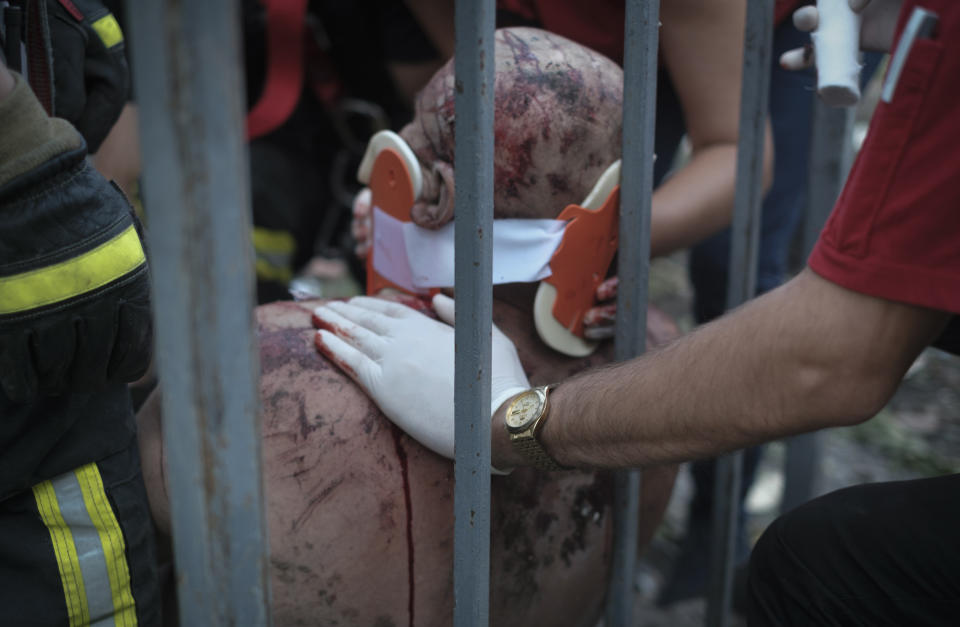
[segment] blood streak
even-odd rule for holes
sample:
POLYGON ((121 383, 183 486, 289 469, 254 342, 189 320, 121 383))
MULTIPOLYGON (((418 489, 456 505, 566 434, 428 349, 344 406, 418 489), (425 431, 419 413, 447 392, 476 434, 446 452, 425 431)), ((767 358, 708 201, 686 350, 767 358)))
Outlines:
POLYGON ((329 322, 323 319, 314 312, 311 317, 312 323, 315 328, 323 329, 347 339, 352 338, 351 333, 339 325, 329 322))
POLYGON ((414 551, 412 523, 411 489, 410 487, 407 456, 402 444, 403 431, 395 425, 391 425, 396 450, 401 467, 406 513, 406 535, 408 555, 408 581, 409 585, 408 602, 409 626, 414 627, 414 604, 415 594, 414 571, 414 551))
MULTIPOLYGON (((356 381, 357 379, 357 373, 351 367, 338 357, 327 345, 323 340, 321 334, 317 332, 314 339, 315 346, 319 352, 332 362, 349 376, 356 381)), ((326 330, 331 330, 333 326, 321 321, 326 330)))

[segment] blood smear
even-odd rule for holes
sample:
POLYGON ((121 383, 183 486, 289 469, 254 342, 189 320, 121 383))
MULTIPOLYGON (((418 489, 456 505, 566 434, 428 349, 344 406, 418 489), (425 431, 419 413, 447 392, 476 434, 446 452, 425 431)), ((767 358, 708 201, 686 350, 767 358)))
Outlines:
POLYGON ((402 445, 403 431, 395 425, 391 425, 396 450, 401 467, 406 511, 406 534, 408 554, 408 581, 409 585, 408 604, 409 626, 414 627, 414 604, 415 594, 414 571, 414 550, 412 526, 412 508, 407 455, 402 445))

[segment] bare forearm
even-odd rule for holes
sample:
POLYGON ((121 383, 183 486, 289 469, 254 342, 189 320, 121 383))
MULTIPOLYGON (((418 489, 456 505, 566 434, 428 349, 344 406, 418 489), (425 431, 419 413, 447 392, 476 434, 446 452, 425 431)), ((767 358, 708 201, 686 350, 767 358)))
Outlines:
MULTIPOLYGON (((869 418, 886 402, 916 354, 936 336, 945 321, 945 314, 855 294, 836 286, 807 271, 792 282, 681 339, 657 353, 585 375, 561 384, 551 396, 551 409, 541 438, 548 451, 562 464, 578 466, 644 466, 705 457, 768 440, 833 425, 851 424, 869 418)), ((495 464, 519 463, 497 431, 503 429, 501 411, 494 419, 495 464)))
POLYGON ((651 256, 658 257, 688 247, 721 229, 729 223, 733 203, 736 160, 736 144, 723 144, 706 148, 693 156, 690 161, 673 176, 657 188, 653 194, 651 220, 651 256))
POLYGON ((454 3, 448 0, 406 0, 406 5, 417 21, 422 29, 431 41, 444 61, 453 56, 455 44, 454 31, 454 3))
MULTIPOLYGON (((729 226, 732 216, 736 178, 737 146, 735 142, 713 144, 696 150, 689 161, 655 191, 653 196, 651 222, 651 257, 663 256, 693 245, 729 226)), ((765 131, 765 138, 762 186, 766 192, 772 183, 773 159, 772 131, 768 122, 765 131)))
MULTIPOLYGON (((651 255, 662 256, 693 245, 729 225, 732 214, 736 176, 744 28, 746 0, 672 0, 661 5, 661 44, 663 60, 680 101, 692 150, 691 159, 654 192, 651 222, 651 255), (691 46, 690 41, 698 41, 698 46, 691 46), (702 54, 702 50, 711 50, 709 55, 702 54)), ((771 129, 768 122, 765 129, 763 184, 767 190, 772 180, 774 154, 771 129)))

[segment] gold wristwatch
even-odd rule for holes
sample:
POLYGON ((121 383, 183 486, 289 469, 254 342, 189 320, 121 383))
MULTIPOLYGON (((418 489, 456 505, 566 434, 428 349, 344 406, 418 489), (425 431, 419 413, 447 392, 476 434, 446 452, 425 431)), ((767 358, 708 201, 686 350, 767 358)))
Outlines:
POLYGON ((548 395, 553 386, 541 386, 526 391, 516 398, 507 409, 505 423, 510 440, 515 449, 536 467, 545 470, 563 470, 567 469, 556 462, 541 445, 537 437, 545 422, 549 407, 548 395))

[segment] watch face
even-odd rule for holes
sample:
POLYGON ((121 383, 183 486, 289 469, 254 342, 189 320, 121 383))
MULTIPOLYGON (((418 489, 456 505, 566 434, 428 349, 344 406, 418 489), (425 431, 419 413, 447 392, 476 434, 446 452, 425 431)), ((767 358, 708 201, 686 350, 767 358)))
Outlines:
POLYGON ((538 416, 543 403, 540 394, 535 390, 530 390, 519 397, 511 404, 506 415, 506 424, 508 428, 517 429, 525 427, 534 419, 538 416))

